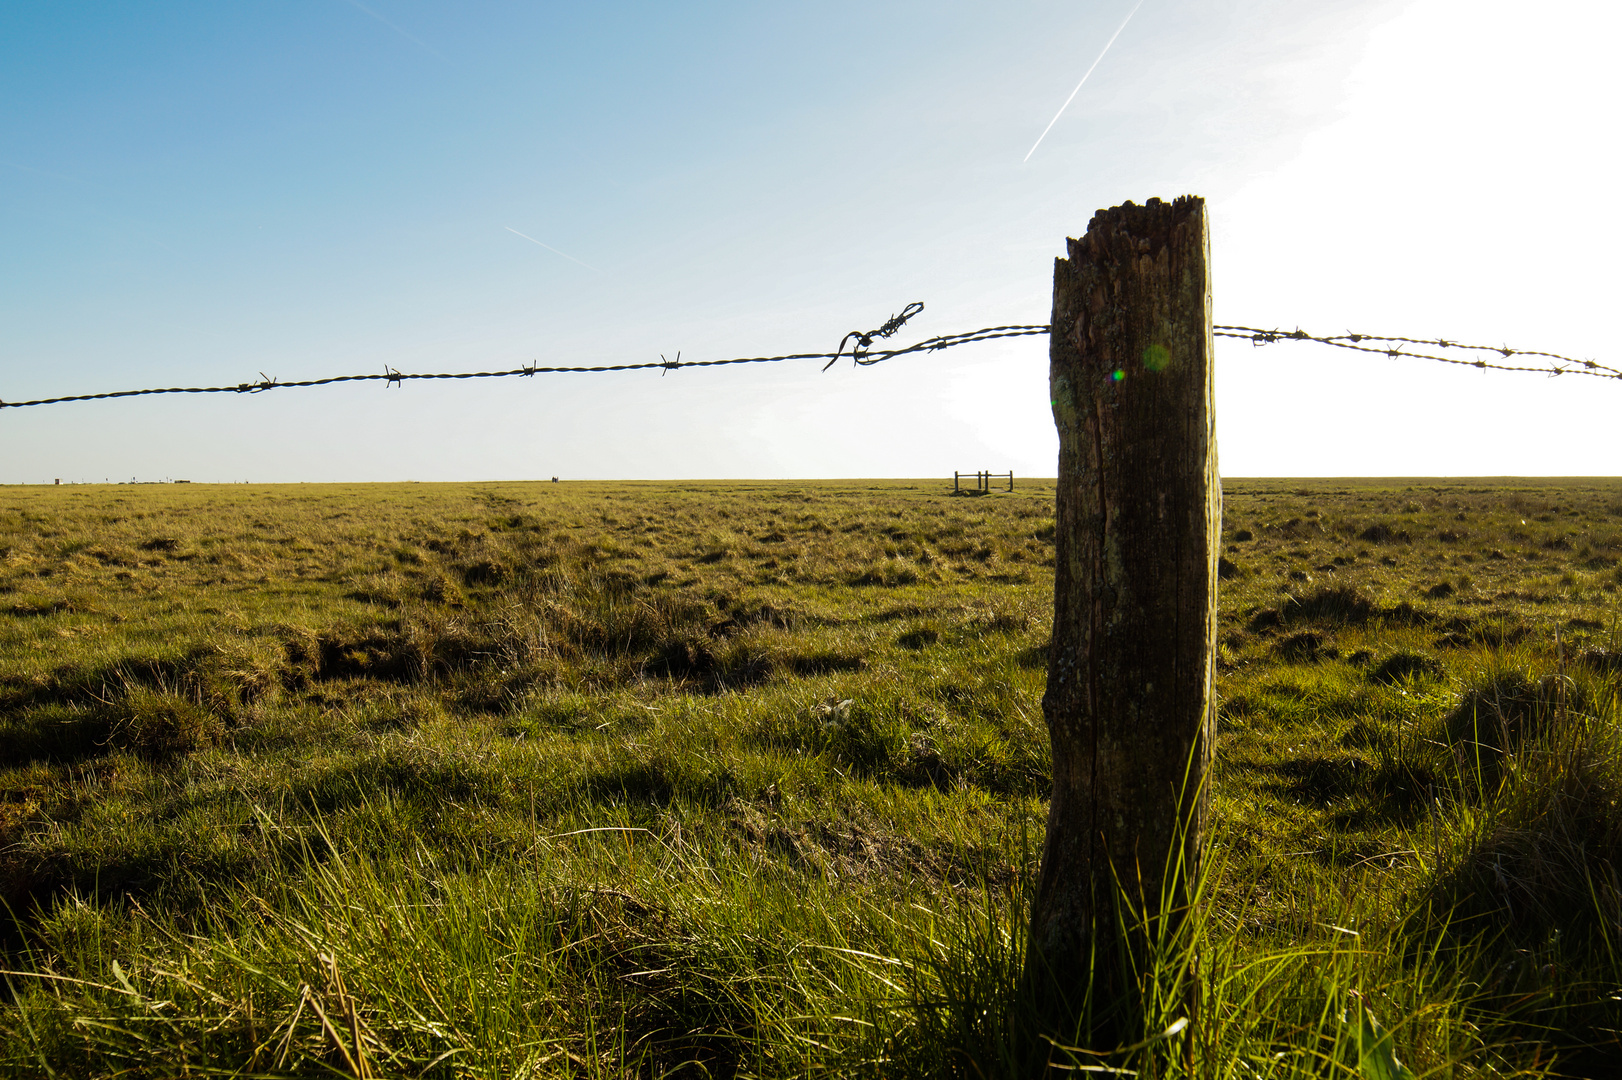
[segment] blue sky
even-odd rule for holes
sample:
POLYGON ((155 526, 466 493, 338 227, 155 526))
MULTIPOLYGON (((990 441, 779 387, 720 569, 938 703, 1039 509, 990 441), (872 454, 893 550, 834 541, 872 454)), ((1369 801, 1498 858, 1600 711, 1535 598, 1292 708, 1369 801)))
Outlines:
MULTIPOLYGON (((1618 363, 1615 183, 1617 17, 1608 5, 1378 0, 1146 0, 1028 162, 1022 160, 1133 3, 501 4, 284 0, 260 3, 0 5, 0 399, 399 369, 442 371, 818 351, 923 299, 913 338, 994 323, 1047 321, 1052 259, 1100 206, 1192 192, 1210 199, 1218 321, 1510 342, 1618 363)), ((374 384, 239 397, 153 398, 0 411, 0 483, 120 479, 366 480, 567 477, 927 476, 980 468, 1051 475, 1056 444, 1047 407, 1044 340, 981 345, 854 371, 811 364, 384 388, 374 384)), ((1217 425, 1229 475, 1620 474, 1622 382, 1479 374, 1411 361, 1329 356, 1314 347, 1220 346, 1217 425)))

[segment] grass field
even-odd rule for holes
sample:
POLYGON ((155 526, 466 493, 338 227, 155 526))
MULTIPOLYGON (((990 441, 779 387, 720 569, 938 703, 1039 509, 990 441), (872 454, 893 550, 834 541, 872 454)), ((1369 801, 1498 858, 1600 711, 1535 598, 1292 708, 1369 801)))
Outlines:
MULTIPOLYGON (((0 894, 8 908, 0 1060, 5 1075, 597 1076, 1030 1075, 1016 1028, 1024 909, 1045 827, 1048 744, 1040 707, 1052 610, 1052 483, 968 498, 926 482, 102 487, 0 488, 0 894)), ((1226 481, 1214 833, 1201 915, 1144 976, 1145 1037, 1192 1022, 1143 1048, 1049 1051, 1055 1063, 1169 1076, 1391 1075, 1392 1053, 1417 1075, 1613 1075, 1622 1056, 1622 704, 1622 482, 1603 480, 1226 481), (1159 981, 1190 969, 1200 976, 1197 1011, 1159 981)))

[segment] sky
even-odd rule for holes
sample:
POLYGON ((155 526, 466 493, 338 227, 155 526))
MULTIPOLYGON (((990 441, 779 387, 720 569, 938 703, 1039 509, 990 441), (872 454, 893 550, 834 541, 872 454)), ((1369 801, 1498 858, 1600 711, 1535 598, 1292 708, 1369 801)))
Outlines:
MULTIPOLYGON (((171 3, 0 4, 0 400, 383 371, 462 371, 830 351, 848 331, 870 329, 915 300, 927 305, 895 342, 994 324, 1048 322, 1053 261, 1100 207, 1196 193, 1209 202, 1216 322, 1503 343, 1622 365, 1616 189, 1622 6, 1571 0, 1140 0, 579 4, 331 0, 171 3)), ((982 469, 1051 477, 1057 460, 1044 338, 1025 338, 824 371, 818 362, 447 383, 361 384, 249 395, 167 396, 0 410, 0 484, 179 479, 218 481, 928 477, 982 469)), ((1622 381, 1477 371, 1293 344, 1218 341, 1215 370, 1220 467, 1227 476, 1622 475, 1622 381)))

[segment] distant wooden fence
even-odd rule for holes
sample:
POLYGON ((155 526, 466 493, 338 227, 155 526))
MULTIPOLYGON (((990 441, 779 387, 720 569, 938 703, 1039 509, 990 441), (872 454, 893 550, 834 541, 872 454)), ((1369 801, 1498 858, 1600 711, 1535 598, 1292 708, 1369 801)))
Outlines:
POLYGON ((960 493, 965 489, 960 485, 970 477, 975 479, 975 492, 989 492, 991 480, 1001 481, 1006 479, 1008 485, 1006 490, 1012 492, 1014 488, 1014 476, 1012 472, 1004 473, 993 473, 982 471, 971 473, 960 473, 954 470, 954 494, 960 493))

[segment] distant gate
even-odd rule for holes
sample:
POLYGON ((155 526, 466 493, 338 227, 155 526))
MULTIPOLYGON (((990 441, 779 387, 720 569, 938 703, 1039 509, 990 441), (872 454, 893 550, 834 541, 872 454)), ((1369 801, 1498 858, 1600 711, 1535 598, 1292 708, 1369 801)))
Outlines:
POLYGON ((992 473, 984 471, 972 473, 961 473, 954 471, 954 494, 961 493, 965 490, 962 486, 962 482, 972 477, 975 481, 975 486, 972 490, 976 492, 990 492, 990 481, 995 480, 1000 482, 1006 478, 1007 486, 1006 490, 1010 492, 1014 491, 1014 476, 1012 471, 1005 473, 992 473))

